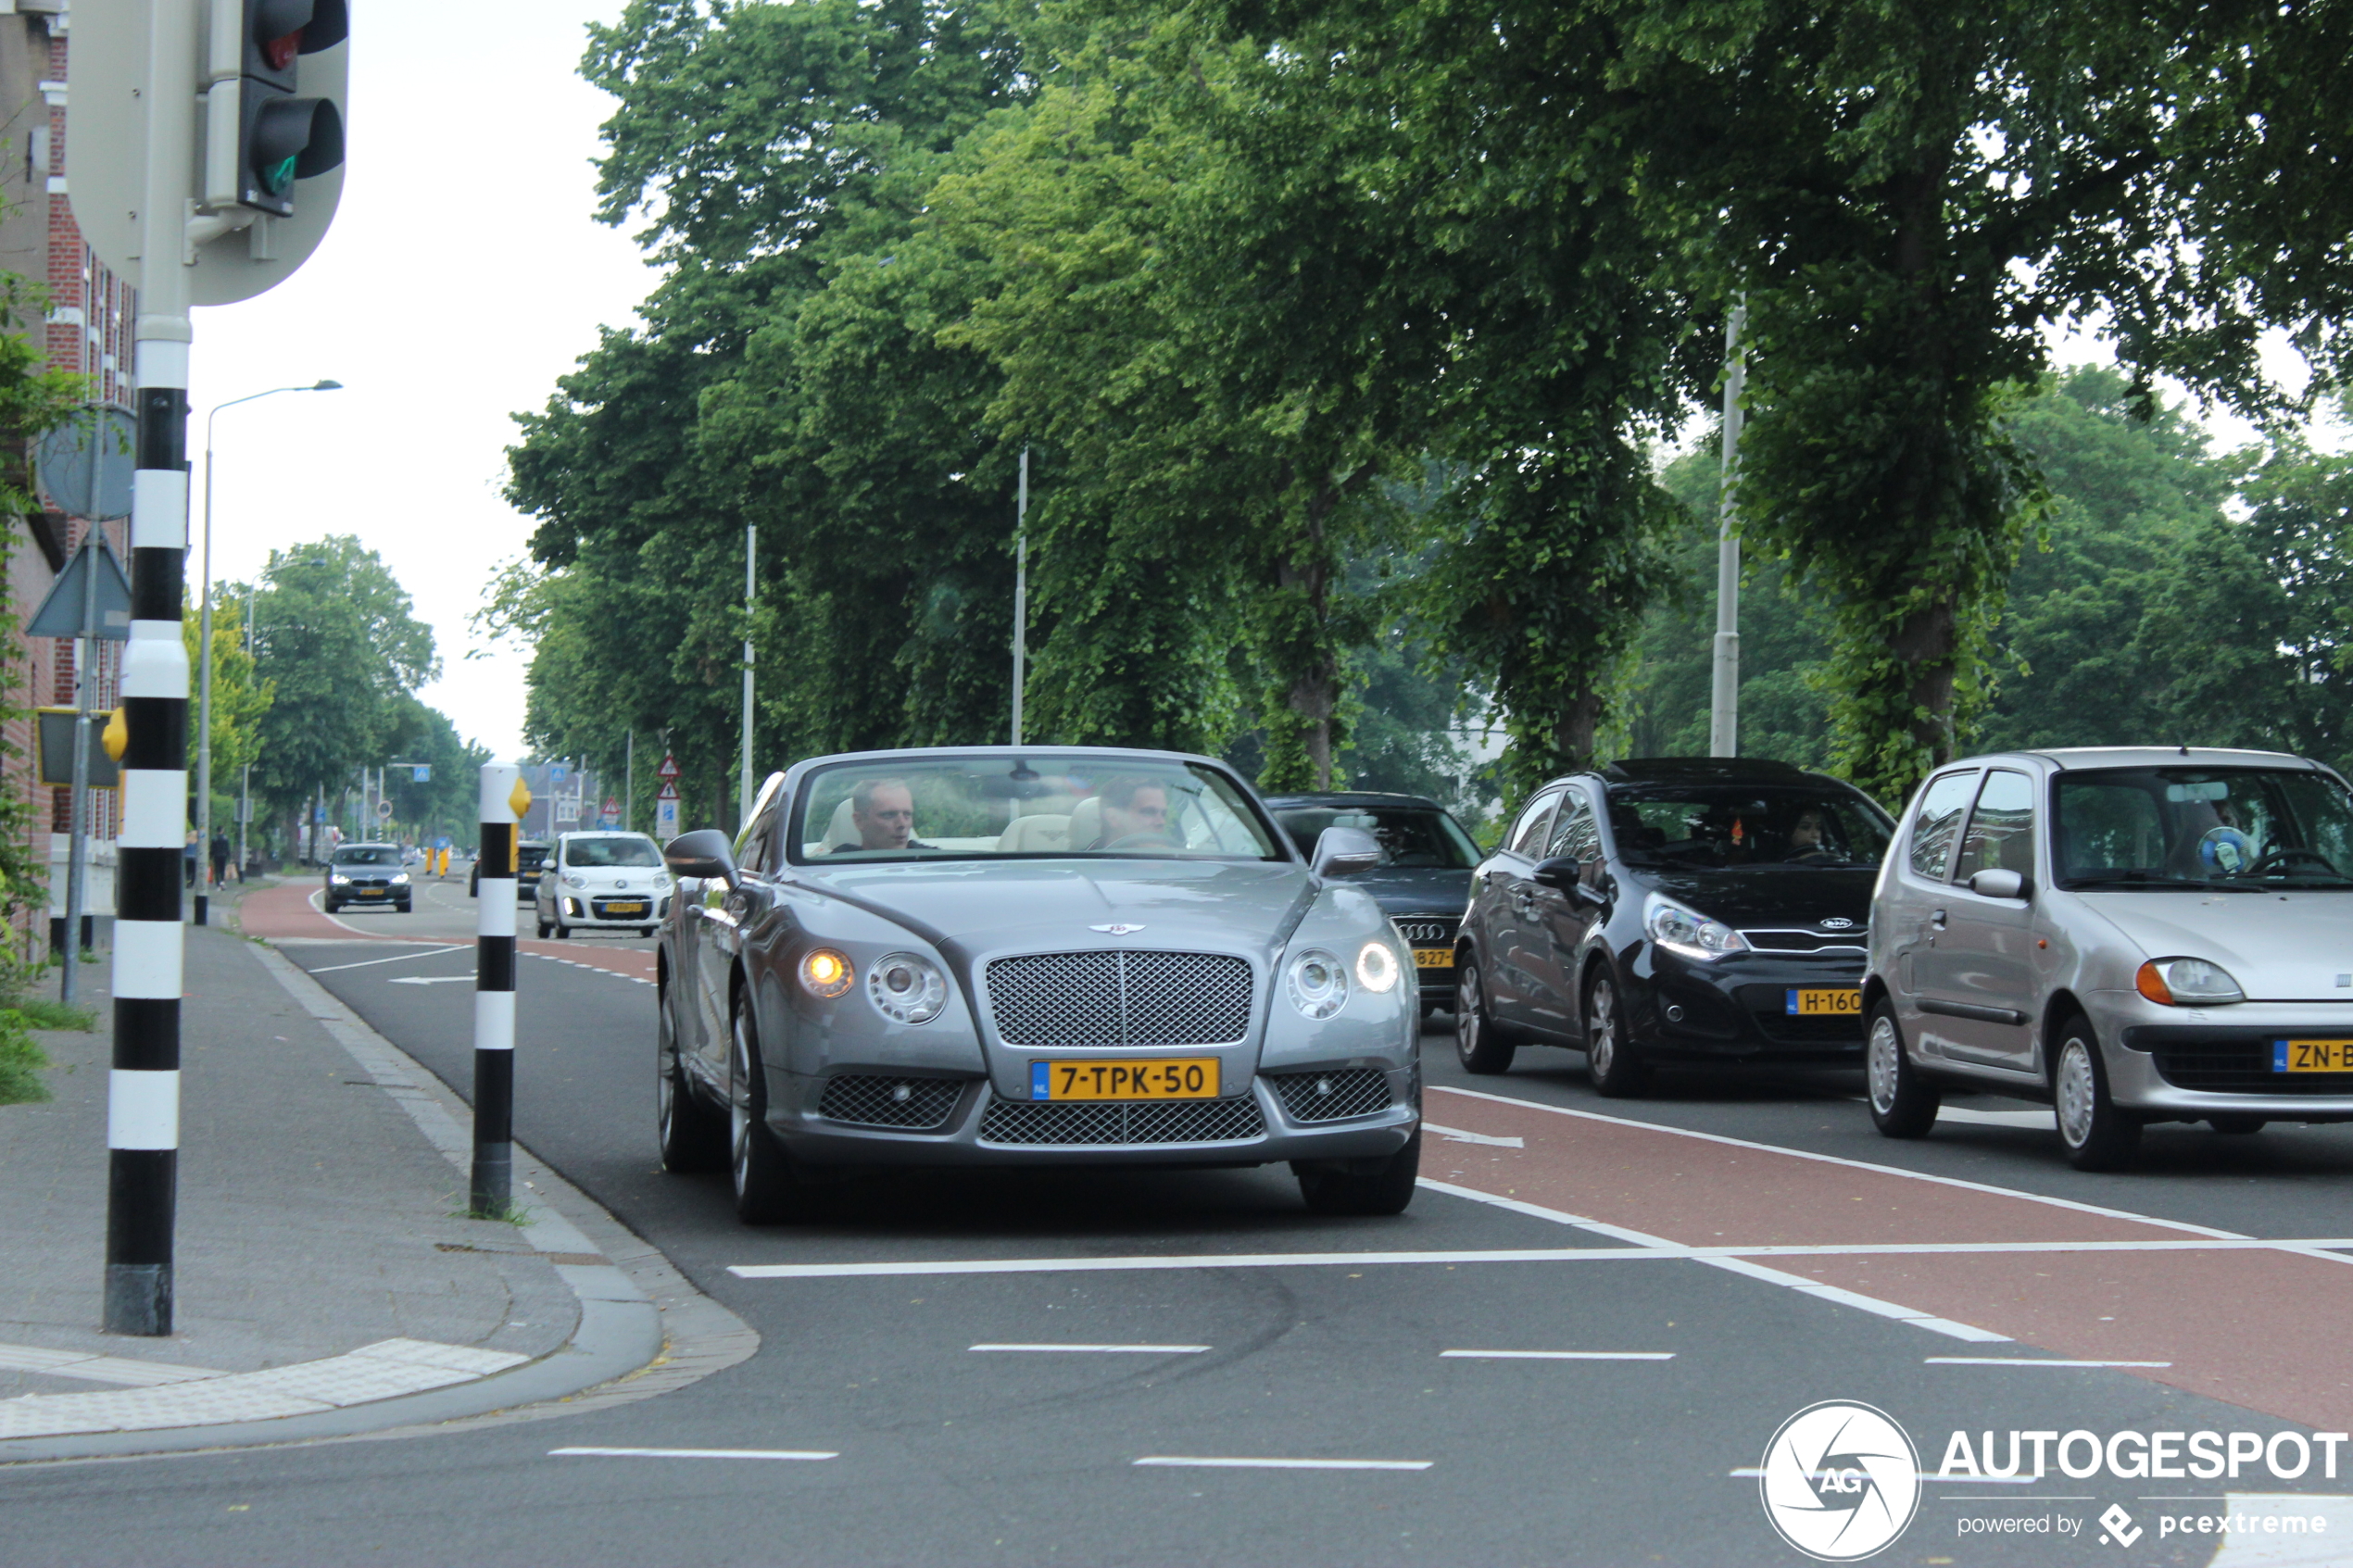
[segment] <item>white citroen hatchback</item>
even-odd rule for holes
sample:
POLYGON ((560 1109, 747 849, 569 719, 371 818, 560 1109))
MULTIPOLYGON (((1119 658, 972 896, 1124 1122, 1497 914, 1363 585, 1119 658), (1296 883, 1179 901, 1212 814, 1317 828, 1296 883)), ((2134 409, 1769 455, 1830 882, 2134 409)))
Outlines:
POLYGON ((2068 749, 1974 758, 1937 770, 1916 794, 1875 888, 1864 997, 1869 1109, 1881 1133, 1916 1138, 1931 1129, 1945 1088, 2020 1095, 2054 1103, 2060 1139, 2078 1168, 2104 1170, 2130 1162, 2146 1122, 2205 1122, 2220 1134, 2254 1134, 2269 1121, 2353 1122, 2353 791, 2332 768, 2280 753, 2178 747, 2068 749))
POLYGON ((560 834, 536 885, 535 905, 538 935, 567 937, 575 930, 636 930, 640 935, 651 935, 655 925, 666 915, 674 885, 654 840, 644 834, 619 832, 577 832, 560 834))

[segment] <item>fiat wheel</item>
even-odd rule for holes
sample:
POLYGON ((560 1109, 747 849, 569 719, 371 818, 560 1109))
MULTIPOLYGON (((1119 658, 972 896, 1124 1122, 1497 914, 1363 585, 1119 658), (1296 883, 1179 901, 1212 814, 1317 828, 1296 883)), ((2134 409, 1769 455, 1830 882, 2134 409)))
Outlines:
POLYGON ((1872 1010, 1866 1050, 1869 1105, 1875 1126, 1884 1137, 1910 1139, 1925 1135, 1935 1123, 1941 1105, 1941 1089, 1919 1074, 1909 1062, 1892 1005, 1883 999, 1872 1010))
POLYGON ((2143 1125, 2138 1119, 2118 1109, 2113 1102, 2097 1043, 2086 1021, 2078 1016, 2063 1031, 2053 1083, 2057 1129, 2071 1163, 2080 1170, 2093 1171, 2112 1170, 2129 1164, 2137 1148, 2143 1125))
POLYGON ((1497 1030, 1489 1016, 1475 955, 1466 949, 1460 966, 1457 983, 1455 1040, 1458 1059, 1466 1071, 1478 1076, 1508 1073, 1516 1054, 1516 1046, 1497 1030))

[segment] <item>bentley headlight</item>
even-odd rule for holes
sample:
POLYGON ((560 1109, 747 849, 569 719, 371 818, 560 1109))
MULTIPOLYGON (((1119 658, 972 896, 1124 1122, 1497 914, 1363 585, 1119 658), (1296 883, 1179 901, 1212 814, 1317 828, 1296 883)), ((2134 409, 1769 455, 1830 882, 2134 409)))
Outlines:
POLYGON ((1373 994, 1386 994, 1397 985, 1400 970, 1394 954, 1385 943, 1376 940, 1365 943, 1355 960, 1354 972, 1356 980, 1373 994))
POLYGON ((2227 972, 2206 960, 2183 957, 2156 960, 2143 964, 2135 975, 2135 987, 2144 997, 2163 1005, 2194 1007, 2233 1004, 2246 1000, 2243 990, 2227 972))
POLYGON ((1687 957, 1706 960, 1750 949, 1747 942, 1735 929, 1654 894, 1645 902, 1644 927, 1651 939, 1661 947, 1687 957))
POLYGON ((820 947, 806 952, 799 965, 799 976, 803 988, 812 996, 826 1000, 836 999, 846 994, 853 983, 854 971, 847 956, 834 949, 820 947))
POLYGON ((1295 956, 1288 969, 1287 986, 1291 1002, 1308 1018, 1319 1020, 1328 1018, 1338 1012, 1346 1000, 1348 985, 1344 964, 1336 955, 1320 949, 1311 949, 1295 956))
POLYGON ((866 989, 876 1009, 887 1017, 901 1023, 921 1024, 935 1019, 943 1009, 947 998, 947 982, 937 967, 925 958, 906 952, 893 952, 875 960, 867 976, 866 989))

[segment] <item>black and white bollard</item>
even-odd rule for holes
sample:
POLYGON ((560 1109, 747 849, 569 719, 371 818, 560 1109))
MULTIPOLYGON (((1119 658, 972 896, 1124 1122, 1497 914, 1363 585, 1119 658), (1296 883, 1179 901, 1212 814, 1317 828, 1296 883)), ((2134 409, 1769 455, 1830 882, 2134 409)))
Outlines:
POLYGON ((104 1316, 107 1332, 165 1336, 173 1331, 173 1269, 183 952, 182 887, 189 667, 181 627, 188 491, 185 445, 188 323, 143 316, 138 323, 138 423, 132 519, 131 629, 120 678, 126 740, 121 760, 122 810, 111 974, 115 1032, 108 1098, 109 1177, 104 1316))
POLYGON ((480 769, 480 874, 478 889, 478 944, 471 1210, 478 1216, 506 1217, 511 1202, 513 1058, 519 822, 530 800, 517 766, 492 764, 480 769))

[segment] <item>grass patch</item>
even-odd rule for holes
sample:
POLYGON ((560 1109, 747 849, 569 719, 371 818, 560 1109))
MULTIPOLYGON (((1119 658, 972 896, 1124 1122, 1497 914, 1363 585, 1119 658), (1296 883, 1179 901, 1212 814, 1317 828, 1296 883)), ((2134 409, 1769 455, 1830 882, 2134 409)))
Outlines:
POLYGON ((15 1009, 0 1010, 0 1105, 44 1102, 51 1098, 50 1092, 39 1073, 51 1063, 31 1035, 22 1014, 15 1009))
POLYGON ((38 1029, 92 1032, 98 1026, 94 1010, 68 1005, 45 998, 30 997, 12 1004, 14 1010, 20 1014, 28 1026, 38 1029))

